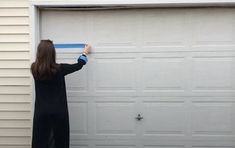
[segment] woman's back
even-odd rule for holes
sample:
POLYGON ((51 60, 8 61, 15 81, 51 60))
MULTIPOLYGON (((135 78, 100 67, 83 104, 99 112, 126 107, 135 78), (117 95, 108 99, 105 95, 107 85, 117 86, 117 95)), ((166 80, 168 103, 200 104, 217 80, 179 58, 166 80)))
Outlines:
POLYGON ((55 61, 55 49, 52 42, 47 40, 45 41, 41 41, 38 48, 36 61, 31 66, 32 73, 34 77, 35 87, 35 103, 33 125, 33 129, 32 148, 49 148, 50 142, 50 137, 52 137, 56 148, 69 148, 69 120, 67 100, 65 81, 65 75, 69 74, 79 70, 85 65, 87 61, 86 52, 80 56, 75 64, 57 64, 55 61))

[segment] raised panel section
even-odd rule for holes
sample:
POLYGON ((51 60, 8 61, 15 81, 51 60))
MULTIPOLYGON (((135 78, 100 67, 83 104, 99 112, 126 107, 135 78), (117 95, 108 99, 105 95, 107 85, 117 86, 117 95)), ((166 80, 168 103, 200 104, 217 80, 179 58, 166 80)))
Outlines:
POLYGON ((233 85, 234 78, 232 68, 233 70, 234 57, 224 56, 197 56, 193 57, 193 63, 192 67, 193 71, 193 79, 192 77, 193 90, 232 90, 234 86, 233 85))
MULTIPOLYGON (((213 145, 199 146, 194 146, 191 148, 213 148, 211 147, 216 148, 234 148, 235 144, 234 146, 223 146, 219 145, 221 146, 215 145, 211 144, 213 145)), ((226 143, 225 145, 227 145, 226 143)))
POLYGON ((121 11, 98 11, 93 15, 92 20, 92 35, 90 36, 95 36, 96 38, 93 37, 93 41, 98 45, 96 46, 101 46, 104 48, 108 48, 106 47, 107 45, 110 49, 110 46, 115 47, 120 47, 120 46, 124 47, 128 47, 132 46, 133 47, 136 43, 136 38, 138 33, 137 28, 138 25, 137 20, 136 10, 131 10, 126 11, 125 10, 121 11))
POLYGON ((143 85, 143 89, 145 92, 152 91, 167 91, 171 92, 172 91, 176 91, 183 92, 185 83, 186 82, 184 78, 185 74, 185 68, 184 57, 179 57, 175 56, 171 57, 157 56, 156 57, 152 56, 145 56, 143 59, 143 71, 142 69, 143 79, 142 83, 143 85))
POLYGON ((136 131, 135 126, 135 118, 134 120, 135 114, 135 102, 125 101, 97 101, 96 104, 96 134, 101 135, 134 135, 136 131))
POLYGON ((184 146, 182 145, 146 145, 142 148, 184 148, 184 146))
POLYGON ((95 72, 94 74, 95 86, 95 90, 98 92, 119 91, 122 92, 131 92, 135 91, 136 83, 136 59, 133 57, 127 57, 119 55, 120 56, 113 56, 109 55, 111 56, 100 58, 102 57, 97 57, 96 60, 94 68, 95 72))
POLYGON ((133 145, 123 145, 119 144, 121 145, 96 145, 96 148, 134 148, 137 146, 133 145))
MULTIPOLYGON (((66 81, 66 87, 68 91, 68 93, 73 92, 87 92, 88 88, 88 71, 87 66, 83 66, 82 70, 77 71, 73 73, 66 75, 65 79, 66 81)), ((79 56, 79 54, 78 53, 74 54, 70 54, 62 52, 58 52, 57 61, 57 62, 62 63, 68 63, 72 64, 76 63, 79 56)))
POLYGON ((145 110, 144 117, 144 127, 143 125, 144 131, 144 135, 147 136, 161 136, 166 135, 171 136, 177 136, 175 135, 181 136, 186 133, 184 128, 186 125, 186 109, 185 105, 183 101, 145 101, 143 105, 144 105, 144 112, 145 110))
POLYGON ((88 87, 87 69, 87 68, 84 67, 82 71, 80 71, 70 74, 69 75, 65 77, 66 81, 67 90, 70 91, 87 91, 88 87))
POLYGON ((69 106, 70 122, 70 132, 71 130, 72 140, 74 136, 81 135, 87 135, 88 133, 88 103, 86 102, 69 102, 69 106))
POLYGON ((234 33, 230 30, 234 30, 234 19, 232 13, 233 15, 234 10, 230 9, 209 9, 211 10, 203 9, 197 9, 199 10, 195 10, 192 16, 192 26, 193 36, 192 40, 194 45, 210 45, 227 44, 231 44, 233 39, 234 39, 234 33))
POLYGON ((168 11, 164 11, 161 9, 157 9, 159 10, 154 10, 154 12, 150 10, 141 12, 142 14, 142 23, 143 25, 141 29, 143 35, 142 37, 144 46, 161 46, 161 48, 163 48, 169 46, 177 46, 175 47, 183 46, 186 39, 185 36, 186 33, 185 28, 186 27, 185 20, 185 15, 182 10, 178 10, 174 9, 168 11))
POLYGON ((193 102, 192 111, 192 132, 194 136, 198 136, 202 135, 207 136, 219 135, 221 136, 226 135, 230 135, 235 134, 233 130, 234 128, 234 114, 235 116, 234 107, 234 102, 228 102, 218 101, 214 102, 210 101, 205 102, 201 101, 195 101, 193 102))
POLYGON ((56 43, 82 43, 87 42, 88 36, 88 31, 87 12, 78 11, 80 12, 72 11, 42 11, 42 30, 48 30, 46 31, 41 31, 41 35, 43 39, 52 39, 56 43))
POLYGON ((72 145, 72 146, 69 147, 72 148, 88 148, 88 146, 86 145, 75 145, 77 146, 72 145))

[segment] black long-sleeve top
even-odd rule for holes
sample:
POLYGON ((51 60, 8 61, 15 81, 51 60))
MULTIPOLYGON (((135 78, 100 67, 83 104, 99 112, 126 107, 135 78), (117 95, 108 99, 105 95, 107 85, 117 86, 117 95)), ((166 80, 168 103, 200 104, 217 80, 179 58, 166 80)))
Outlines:
POLYGON ((52 114, 59 114, 63 113, 67 114, 68 110, 67 103, 67 99, 65 81, 65 75, 72 73, 81 69, 86 63, 84 60, 78 58, 78 62, 74 64, 60 64, 60 68, 59 69, 53 78, 49 80, 35 80, 36 99, 35 100, 35 115, 52 114))
POLYGON ((65 75, 69 74, 81 69, 85 65, 87 61, 87 57, 85 55, 81 55, 79 58, 77 63, 73 64, 60 64, 58 69, 56 73, 51 79, 45 80, 39 80, 35 79, 35 88, 36 92, 35 107, 34 113, 33 124, 32 148, 44 148, 50 146, 54 147, 58 147, 69 148, 70 134, 69 119, 66 90, 65 81, 65 75))

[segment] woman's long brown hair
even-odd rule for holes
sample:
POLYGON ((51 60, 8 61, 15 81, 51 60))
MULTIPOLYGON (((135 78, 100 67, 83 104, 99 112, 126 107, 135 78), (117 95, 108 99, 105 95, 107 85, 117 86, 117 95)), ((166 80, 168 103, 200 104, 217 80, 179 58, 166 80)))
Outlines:
POLYGON ((60 65, 56 64, 56 55, 55 48, 52 41, 50 40, 41 40, 41 41, 38 46, 37 51, 36 58, 35 62, 31 65, 31 71, 35 79, 42 80, 46 80, 52 78, 54 74, 55 75, 59 68, 59 66, 60 65))

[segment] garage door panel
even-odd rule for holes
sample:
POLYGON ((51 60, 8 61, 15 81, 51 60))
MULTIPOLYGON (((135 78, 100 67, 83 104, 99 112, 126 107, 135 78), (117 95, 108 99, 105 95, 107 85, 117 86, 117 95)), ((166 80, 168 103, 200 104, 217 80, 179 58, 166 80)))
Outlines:
MULTIPOLYGON (((234 65, 235 59, 234 49, 235 45, 235 21, 233 8, 189 8, 183 9, 179 8, 163 9, 141 9, 78 11, 56 11, 50 10, 42 11, 41 35, 43 39, 51 38, 56 43, 91 43, 93 47, 92 52, 89 56, 89 62, 82 70, 73 74, 66 76, 66 81, 71 119, 71 141, 73 147, 126 148, 134 147, 143 148, 234 148, 235 133, 234 129, 235 117, 234 107, 235 85, 235 69, 234 65), (144 120, 139 121, 134 118, 140 113, 144 120)), ((56 49, 58 62, 74 63, 83 49, 69 48, 64 49, 56 49)))
POLYGON ((95 44, 96 43, 92 44, 95 46, 92 50, 93 55, 95 53, 109 54, 107 53, 126 53, 141 52, 142 49, 138 48, 136 45, 132 45, 127 43, 128 44, 122 43, 99 43, 95 44))
POLYGON ((63 48, 65 49, 61 48, 57 48, 56 50, 57 54, 56 57, 58 61, 59 62, 63 62, 63 60, 68 60, 70 62, 77 62, 77 60, 79 57, 81 53, 82 50, 83 52, 83 48, 65 48, 67 49, 63 48))
POLYGON ((123 55, 118 56, 114 56, 110 55, 111 56, 107 56, 99 57, 95 58, 94 66, 94 70, 96 71, 94 74, 95 91, 98 92, 108 92, 112 91, 127 92, 135 92, 136 90, 136 74, 134 73, 137 73, 136 68, 136 58, 123 55))
POLYGON ((151 100, 153 101, 145 101, 143 102, 144 110, 144 127, 143 136, 169 136, 180 137, 184 136, 185 132, 186 123, 186 111, 185 113, 186 108, 185 103, 182 101, 155 101, 151 100))
POLYGON ((193 148, 212 148, 210 147, 217 148, 234 148, 235 146, 235 142, 233 141, 224 141, 220 139, 220 140, 205 141, 203 140, 193 141, 191 145, 192 145, 193 148))
POLYGON ((74 148, 89 148, 88 145, 75 145, 77 146, 73 145, 69 147, 74 148))
MULTIPOLYGON (((66 82, 66 86, 68 93, 73 92, 79 92, 86 93, 88 90, 88 67, 86 66, 84 66, 83 69, 77 72, 68 75, 67 74, 65 78, 66 82)), ((72 64, 76 63, 78 58, 80 55, 80 53, 65 53, 60 51, 58 52, 57 61, 59 63, 67 63, 72 64)), ((78 50, 80 49, 75 49, 78 50)))
POLYGON ((200 54, 202 55, 197 55, 193 56, 193 63, 192 67, 193 71, 193 76, 192 80, 193 84, 193 90, 200 91, 207 90, 211 91, 216 90, 223 91, 227 90, 234 91, 235 86, 234 81, 233 72, 234 74, 234 65, 235 57, 230 55, 223 55, 225 56, 220 55, 216 55, 200 54))
POLYGON ((137 146, 133 145, 120 145, 122 144, 118 145, 107 145, 103 144, 105 145, 97 145, 94 147, 99 148, 134 148, 137 146))
POLYGON ((215 146, 212 144, 213 145, 200 146, 193 146, 193 148, 209 148, 213 147, 226 148, 233 148, 235 146, 215 146))
POLYGON ((231 44, 227 44, 223 45, 192 45, 191 50, 194 51, 202 52, 203 51, 205 52, 208 51, 206 52, 210 51, 214 52, 215 51, 224 51, 222 52, 227 51, 235 51, 235 45, 231 44))
POLYGON ((87 72, 88 74, 87 68, 83 68, 83 71, 81 71, 71 74, 67 76, 66 76, 65 80, 66 78, 66 86, 68 91, 74 91, 83 92, 87 92, 88 90, 88 76, 87 72))
POLYGON ((122 147, 120 148, 125 147, 137 147, 136 142, 135 144, 135 140, 131 139, 127 141, 128 140, 116 139, 110 139, 105 141, 97 140, 91 145, 95 148, 96 147, 102 148, 100 147, 112 147, 117 148, 122 147))
POLYGON ((143 55, 143 64, 142 62, 143 68, 142 73, 143 81, 142 79, 143 91, 146 92, 150 92, 167 91, 168 93, 173 92, 184 92, 186 79, 185 74, 185 69, 186 65, 185 61, 185 57, 181 56, 171 55, 173 56, 167 55, 169 56, 159 55, 150 54, 148 55, 143 55))
POLYGON ((134 101, 96 101, 96 135, 101 137, 105 135, 109 135, 109 137, 116 136, 122 137, 123 136, 135 136, 136 134, 136 128, 134 120, 135 121, 134 116, 135 118, 135 108, 136 106, 134 101))
POLYGON ((71 139, 77 139, 79 135, 81 137, 88 136, 88 106, 88 102, 84 101, 78 101, 76 102, 70 103, 68 104, 69 108, 70 119, 70 123, 71 139))
POLYGON ((132 46, 136 44, 136 40, 138 32, 136 26, 138 25, 136 17, 138 17, 136 11, 128 11, 128 13, 126 13, 127 11, 118 12, 112 11, 98 11, 94 16, 93 14, 92 23, 92 36, 98 36, 98 38, 92 38, 93 42, 98 45, 102 45, 123 46, 132 46))
POLYGON ((42 19, 41 23, 42 30, 53 30, 53 33, 50 33, 50 31, 42 31, 42 39, 52 39, 54 43, 67 43, 82 42, 87 41, 89 36, 88 31, 89 30, 88 26, 88 14, 82 12, 78 13, 69 11, 42 11, 42 19), (71 25, 72 25, 77 27, 71 27, 71 25), (63 20, 66 19, 66 21, 63 20))
POLYGON ((182 145, 146 145, 142 148, 186 148, 182 145))
POLYGON ((148 11, 142 12, 142 29, 141 27, 142 35, 142 42, 144 46, 150 46, 148 45, 155 46, 184 46, 186 39, 185 25, 186 21, 186 15, 180 11, 174 10, 166 11, 162 11, 160 8, 159 10, 155 10, 154 13, 148 13, 152 11, 148 11))
POLYGON ((192 40, 194 45, 211 45, 230 44, 234 44, 234 36, 235 38, 234 31, 235 31, 234 24, 235 23, 233 14, 233 10, 229 9, 225 10, 225 9, 222 11, 218 9, 214 9, 206 10, 199 9, 192 14, 192 25, 193 36, 192 40))
MULTIPOLYGON (((184 51, 188 51, 189 50, 187 46, 176 45, 173 43, 167 43, 167 45, 162 45, 161 43, 157 43, 157 42, 155 43, 149 43, 145 45, 143 45, 139 52, 144 52, 142 51, 146 52, 157 53, 172 52, 184 51)), ((137 50, 136 52, 138 52, 137 50)))
POLYGON ((208 136, 233 136, 235 135, 234 128, 235 128, 234 123, 234 113, 235 115, 234 109, 235 101, 231 102, 215 101, 207 101, 209 102, 201 101, 193 101, 192 104, 192 132, 193 136, 203 137, 208 136))

